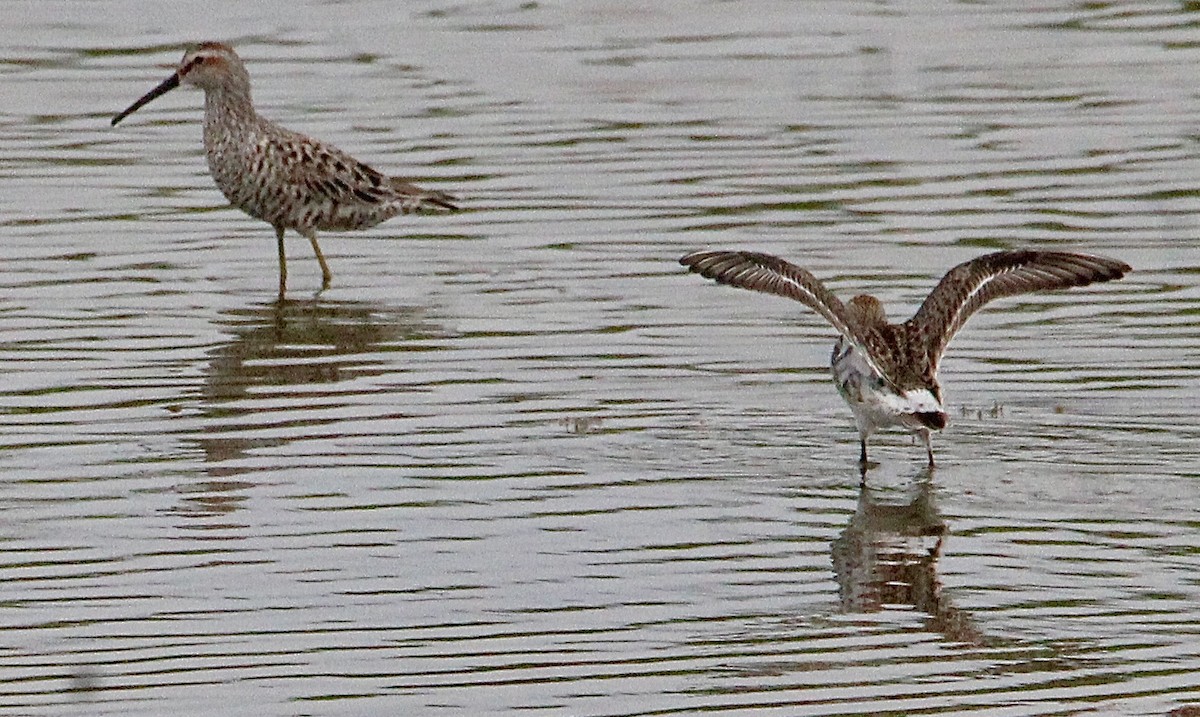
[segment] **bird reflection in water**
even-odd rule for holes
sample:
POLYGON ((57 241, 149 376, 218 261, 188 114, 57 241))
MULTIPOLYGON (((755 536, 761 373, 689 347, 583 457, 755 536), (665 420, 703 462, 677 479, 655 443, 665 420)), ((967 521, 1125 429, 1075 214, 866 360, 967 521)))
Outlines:
POLYGON ((966 613, 955 607, 943 593, 937 570, 948 529, 937 508, 932 489, 932 471, 926 467, 907 485, 884 487, 861 485, 857 508, 849 523, 832 545, 832 561, 838 583, 842 611, 848 613, 869 613, 891 608, 910 606, 928 615, 928 628, 955 641, 979 644, 984 640, 966 613))
POLYGON ((212 352, 203 393, 205 402, 215 407, 243 398, 256 389, 255 397, 284 398, 295 395, 285 391, 287 387, 334 383, 346 378, 378 375, 388 368, 379 351, 388 344, 398 341, 444 336, 444 331, 424 317, 424 309, 413 307, 386 307, 362 302, 332 302, 310 299, 263 304, 226 313, 221 327, 232 338, 212 352), (263 391, 263 387, 275 387, 278 391, 263 391))
POLYGON ((220 323, 229 340, 210 351, 200 395, 200 427, 188 440, 201 450, 210 479, 178 488, 189 496, 179 511, 191 515, 227 514, 237 509, 245 497, 240 493, 254 484, 240 479, 255 469, 244 460, 251 452, 283 446, 293 441, 311 438, 314 428, 346 418, 321 410, 333 396, 343 405, 369 386, 350 384, 352 380, 372 377, 396 370, 394 358, 388 355, 394 344, 447 336, 443 328, 426 318, 424 308, 390 307, 358 302, 330 302, 314 299, 274 302, 226 312, 220 323))

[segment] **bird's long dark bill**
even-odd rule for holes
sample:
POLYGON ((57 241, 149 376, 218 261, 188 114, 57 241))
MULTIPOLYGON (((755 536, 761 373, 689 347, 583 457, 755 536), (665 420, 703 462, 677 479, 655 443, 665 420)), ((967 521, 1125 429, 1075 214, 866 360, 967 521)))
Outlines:
POLYGON ((179 86, 180 82, 178 73, 173 73, 172 75, 133 103, 127 108, 115 116, 111 121, 111 125, 114 126, 127 116, 151 101, 171 90, 179 86))

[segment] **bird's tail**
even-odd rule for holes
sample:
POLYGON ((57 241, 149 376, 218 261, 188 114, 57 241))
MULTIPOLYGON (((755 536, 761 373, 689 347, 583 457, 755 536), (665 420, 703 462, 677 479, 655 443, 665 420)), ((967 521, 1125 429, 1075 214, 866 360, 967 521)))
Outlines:
POLYGON ((405 180, 398 178, 389 178, 393 190, 405 199, 405 211, 455 211, 460 208, 455 204, 456 197, 442 191, 423 189, 405 180))

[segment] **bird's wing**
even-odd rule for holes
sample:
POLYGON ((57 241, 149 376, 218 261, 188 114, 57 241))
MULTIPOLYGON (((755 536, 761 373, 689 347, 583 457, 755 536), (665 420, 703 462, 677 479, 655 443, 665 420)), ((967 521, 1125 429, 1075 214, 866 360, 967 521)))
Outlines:
POLYGON ((375 205, 403 201, 405 212, 429 209, 457 209, 450 196, 441 192, 421 189, 405 181, 388 177, 339 149, 299 134, 284 130, 262 140, 268 143, 267 153, 272 156, 285 173, 288 180, 309 197, 315 199, 327 199, 335 203, 375 205))
POLYGON ((794 299, 813 309, 833 325, 864 357, 870 366, 881 376, 891 380, 891 372, 885 369, 885 362, 879 360, 879 335, 861 326, 851 318, 845 305, 814 276, 806 270, 775 256, 759 252, 718 250, 689 253, 678 261, 692 271, 723 284, 794 299))
POLYGON ((935 371, 946 346, 971 315, 992 300, 1037 291, 1062 289, 1119 279, 1132 269, 1126 263, 1103 257, 1063 252, 1022 250, 997 252, 978 257, 952 268, 932 291, 908 323, 910 331, 916 332, 927 349, 930 362, 935 371))

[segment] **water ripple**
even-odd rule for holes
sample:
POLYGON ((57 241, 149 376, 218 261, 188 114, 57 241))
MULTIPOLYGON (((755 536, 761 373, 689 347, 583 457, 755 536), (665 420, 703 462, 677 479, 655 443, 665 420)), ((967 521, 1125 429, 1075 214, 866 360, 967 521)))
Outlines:
POLYGON ((1194 13, 1186 6, 831 5, 799 22, 794 4, 664 3, 644 8, 608 1, 583 5, 437 5, 399 17, 391 4, 300 5, 287 28, 255 8, 203 13, 80 8, 66 25, 54 5, 35 5, 6 39, 0 160, 10 171, 0 212, 0 399, 4 599, 0 709, 28 715, 113 714, 492 714, 534 710, 576 715, 763 714, 1161 714, 1200 702, 1195 488, 1200 344, 1195 238, 1194 13), (869 486, 859 487, 857 432, 827 377, 832 329, 794 303, 713 286, 685 273, 676 258, 704 246, 760 248, 803 263, 844 297, 868 290, 903 319, 949 266, 989 250, 1030 246, 1113 254, 1136 268, 1117 284, 1008 300, 971 319, 941 370, 952 417, 932 477, 908 436, 881 434, 869 486), (336 143, 380 168, 462 195, 465 212, 443 217, 401 217, 370 231, 323 239, 335 279, 325 293, 305 242, 290 243, 290 301, 274 304, 275 250, 271 228, 225 207, 202 160, 199 94, 174 92, 114 131, 109 114, 163 78, 182 37, 224 37, 239 46, 264 115, 336 143))

